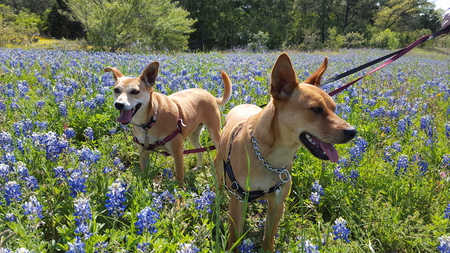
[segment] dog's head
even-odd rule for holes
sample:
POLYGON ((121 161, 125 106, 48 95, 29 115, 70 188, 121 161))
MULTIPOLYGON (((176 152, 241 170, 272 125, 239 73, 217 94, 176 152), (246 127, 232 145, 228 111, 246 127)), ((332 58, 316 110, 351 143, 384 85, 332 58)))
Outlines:
POLYGON ((125 125, 131 122, 135 115, 141 113, 146 113, 140 111, 141 108, 145 108, 150 102, 151 95, 158 74, 159 62, 151 62, 143 71, 139 77, 126 77, 116 68, 107 67, 103 70, 106 72, 112 72, 113 77, 116 81, 114 85, 114 99, 115 97, 114 105, 116 109, 120 111, 120 115, 117 121, 125 125))
POLYGON ((320 81, 327 67, 327 59, 326 57, 321 66, 309 77, 302 83, 298 82, 290 59, 288 55, 283 52, 278 58, 272 70, 271 77, 271 85, 270 90, 275 108, 276 117, 280 128, 286 129, 294 134, 291 138, 294 138, 314 155, 318 158, 334 162, 338 161, 338 154, 333 144, 345 143, 351 140, 356 134, 356 130, 344 120, 335 114, 336 105, 332 98, 320 88, 320 81))

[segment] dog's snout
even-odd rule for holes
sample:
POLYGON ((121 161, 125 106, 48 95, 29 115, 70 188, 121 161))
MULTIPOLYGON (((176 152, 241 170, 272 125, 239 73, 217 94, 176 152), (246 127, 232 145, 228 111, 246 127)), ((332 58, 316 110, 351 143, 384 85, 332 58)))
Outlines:
POLYGON ((123 103, 119 103, 117 102, 115 103, 114 104, 115 108, 118 110, 122 110, 124 108, 124 104, 123 103))
POLYGON ((357 133, 357 130, 354 128, 349 128, 351 129, 347 129, 343 130, 345 136, 348 137, 349 140, 355 137, 357 133))

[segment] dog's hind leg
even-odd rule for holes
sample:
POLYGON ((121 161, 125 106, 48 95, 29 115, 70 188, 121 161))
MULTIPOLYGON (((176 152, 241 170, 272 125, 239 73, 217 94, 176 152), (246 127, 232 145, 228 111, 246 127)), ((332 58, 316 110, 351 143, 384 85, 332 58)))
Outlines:
MULTIPOLYGON (((200 124, 192 133, 188 138, 190 142, 196 149, 201 148, 200 139, 200 135, 203 129, 204 125, 202 124, 200 124)), ((199 152, 195 155, 197 155, 197 160, 196 169, 198 169, 202 167, 203 152, 199 152)))

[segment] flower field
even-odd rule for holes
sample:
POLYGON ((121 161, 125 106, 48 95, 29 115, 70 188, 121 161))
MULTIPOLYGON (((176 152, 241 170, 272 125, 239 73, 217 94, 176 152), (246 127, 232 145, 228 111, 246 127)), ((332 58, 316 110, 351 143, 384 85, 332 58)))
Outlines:
MULTIPOLYGON (((227 71, 233 83, 233 93, 230 101, 222 110, 223 117, 232 106, 243 103, 264 104, 268 102, 269 73, 279 53, 217 53, 140 55, 77 51, 0 49, 0 252, 224 252, 227 238, 228 193, 224 189, 214 192, 217 184, 212 163, 216 151, 205 152, 203 168, 195 170, 195 155, 185 155, 186 185, 181 189, 172 177, 173 158, 155 153, 151 154, 151 170, 142 174, 139 168, 138 152, 133 143, 129 126, 122 126, 115 121, 119 114, 113 107, 112 88, 114 81, 110 74, 102 72, 105 66, 118 67, 125 75, 137 76, 149 62, 158 61, 162 64, 155 88, 166 95, 187 88, 204 88, 219 97, 224 89, 219 70, 227 71)), ((357 137, 349 143, 336 146, 340 156, 339 163, 317 160, 303 148, 299 150, 293 166, 293 185, 275 242, 277 252, 450 252, 450 59, 448 55, 414 50, 399 60, 334 97, 338 105, 337 113, 358 129, 357 137)), ((304 80, 319 66, 325 56, 329 57, 329 66, 324 78, 328 78, 388 53, 380 50, 351 50, 338 53, 289 53, 300 80, 304 80)), ((240 252, 259 252, 263 234, 265 202, 250 204, 240 252)), ((323 86, 329 92, 362 74, 323 86)), ((212 145, 206 130, 202 135, 202 146, 212 145)))

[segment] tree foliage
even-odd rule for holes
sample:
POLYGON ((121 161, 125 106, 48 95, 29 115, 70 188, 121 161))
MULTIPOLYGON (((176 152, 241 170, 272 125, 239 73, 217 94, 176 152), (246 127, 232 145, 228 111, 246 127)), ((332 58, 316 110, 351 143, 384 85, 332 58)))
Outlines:
POLYGON ((0 46, 4 46, 8 44, 24 44, 32 42, 33 35, 37 35, 39 30, 38 27, 44 22, 35 14, 30 12, 25 9, 16 13, 14 11, 11 7, 0 3, 0 25, 1 29, 0 38, 0 46))
POLYGON ((414 40, 416 36, 428 31, 436 31, 440 26, 442 13, 434 9, 433 0, 159 0, 0 0, 0 4, 7 4, 16 15, 21 12, 35 13, 47 22, 38 26, 40 34, 56 38, 86 38, 96 49, 115 51, 120 49, 145 51, 152 50, 183 50, 188 48, 192 50, 222 50, 238 48, 246 48, 250 50, 265 50, 290 48, 308 50, 313 50, 325 47, 333 48, 342 47, 384 47, 405 46, 414 40))
POLYGON ((76 18, 82 22, 86 29, 88 41, 95 47, 102 50, 108 50, 113 52, 119 49, 128 47, 132 45, 146 46, 158 50, 166 49, 171 50, 179 50, 186 49, 188 37, 192 31, 191 27, 194 20, 187 18, 188 13, 168 0, 98 0, 94 1, 90 0, 67 0, 67 4, 73 12, 76 18))

